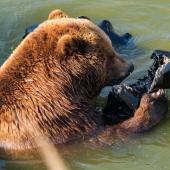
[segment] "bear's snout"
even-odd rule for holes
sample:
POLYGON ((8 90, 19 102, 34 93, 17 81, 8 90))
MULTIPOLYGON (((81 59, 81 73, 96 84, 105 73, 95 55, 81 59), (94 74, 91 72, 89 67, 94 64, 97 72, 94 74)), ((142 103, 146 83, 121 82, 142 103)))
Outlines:
POLYGON ((132 73, 134 69, 134 67, 133 63, 129 63, 129 72, 132 73))
POLYGON ((128 65, 126 74, 125 75, 126 78, 129 74, 130 76, 130 73, 132 73, 134 69, 134 67, 133 63, 130 62, 128 65))

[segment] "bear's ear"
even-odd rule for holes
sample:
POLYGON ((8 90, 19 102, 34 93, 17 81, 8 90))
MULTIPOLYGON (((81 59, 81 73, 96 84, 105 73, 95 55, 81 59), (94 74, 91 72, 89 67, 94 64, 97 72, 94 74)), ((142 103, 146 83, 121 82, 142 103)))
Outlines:
POLYGON ((88 44, 87 42, 80 37, 74 37, 70 35, 66 34, 67 35, 63 35, 58 41, 57 46, 57 52, 59 55, 61 60, 66 60, 72 56, 74 54, 84 54, 87 48, 88 44))
POLYGON ((57 9, 55 10, 54 10, 49 14, 48 19, 49 20, 61 18, 68 18, 68 15, 67 15, 62 11, 58 9, 57 9))

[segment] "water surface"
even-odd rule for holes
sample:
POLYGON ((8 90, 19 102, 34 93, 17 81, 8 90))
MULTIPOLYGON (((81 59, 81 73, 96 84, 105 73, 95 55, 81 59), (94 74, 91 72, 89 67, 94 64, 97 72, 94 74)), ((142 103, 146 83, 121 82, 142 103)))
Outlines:
MULTIPOLYGON (((170 50, 170 0, 118 0, 107 0, 103 1, 99 0, 45 0, 0 0, 0 64, 2 64, 8 56, 19 43, 22 38, 25 28, 34 23, 39 23, 46 19, 50 11, 56 8, 60 8, 71 16, 76 17, 81 15, 85 15, 97 22, 103 19, 109 19, 113 24, 116 31, 120 33, 129 32, 135 37, 135 42, 139 48, 144 49, 143 53, 132 53, 127 60, 133 60, 135 67, 135 71, 129 80, 131 81, 143 74, 152 62, 149 57, 149 56, 154 49, 159 49, 170 50)), ((75 145, 71 145, 62 150, 65 161, 72 170, 110 170, 114 169, 127 170, 170 170, 170 117, 168 113, 166 118, 158 126, 148 133, 142 134, 125 144, 118 143, 111 147, 100 148, 96 147, 89 147, 81 143, 75 145)), ((41 160, 13 161, 0 160, 0 169, 11 170, 28 170, 26 169, 40 170, 47 169, 41 160)))

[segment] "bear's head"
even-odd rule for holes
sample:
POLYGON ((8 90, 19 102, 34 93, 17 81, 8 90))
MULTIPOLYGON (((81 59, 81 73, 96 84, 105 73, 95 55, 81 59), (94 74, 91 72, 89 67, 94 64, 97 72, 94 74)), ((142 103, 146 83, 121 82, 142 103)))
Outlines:
MULTIPOLYGON (((22 41, 22 42, 6 62, 1 68, 2 72, 7 70, 11 70, 10 73, 18 83, 21 79, 34 79, 34 84, 39 77, 48 79, 43 83, 44 89, 48 82, 52 82, 54 87, 57 84, 56 90, 60 85, 63 88, 67 89, 67 93, 72 91, 72 95, 76 95, 90 98, 97 94, 104 86, 118 83, 128 76, 133 69, 133 65, 128 63, 117 54, 113 48, 109 38, 99 27, 87 19, 78 19, 70 18, 60 10, 56 10, 50 13, 48 20, 43 23, 22 41)), ((39 79, 38 85, 41 81, 45 81, 39 79)))
MULTIPOLYGON (((81 90, 88 94, 89 97, 98 93, 101 88, 107 85, 113 85, 121 81, 132 72, 133 68, 132 64, 127 62, 119 56, 112 47, 111 41, 105 33, 97 26, 87 19, 76 19, 70 18, 60 10, 56 10, 51 12, 48 19, 51 21, 47 21, 38 28, 43 29, 44 33, 48 38, 47 38, 49 45, 45 48, 53 49, 49 51, 53 57, 53 61, 62 67, 68 74, 75 88, 81 88, 81 90), (48 27, 45 26, 48 25, 48 27)), ((45 36, 42 32, 42 37, 45 36)))

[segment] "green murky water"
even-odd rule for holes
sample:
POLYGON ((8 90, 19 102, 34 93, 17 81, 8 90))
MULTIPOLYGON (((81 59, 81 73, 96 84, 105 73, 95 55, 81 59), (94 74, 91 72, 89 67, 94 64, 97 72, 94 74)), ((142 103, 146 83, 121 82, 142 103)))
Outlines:
MULTIPOLYGON (((17 45, 23 36, 24 28, 34 23, 38 23, 44 20, 52 9, 59 8, 63 10, 70 15, 74 17, 82 15, 90 16, 94 21, 98 21, 102 19, 108 19, 113 23, 115 30, 120 33, 129 32, 135 37, 135 41, 138 46, 146 52, 142 54, 131 54, 131 59, 135 64, 136 69, 131 78, 139 77, 148 67, 152 62, 148 57, 153 49, 159 49, 170 50, 170 0, 107 0, 103 1, 99 0, 51 0, 0 0, 0 64, 2 64, 7 57, 17 45)), ((114 169, 127 170, 170 170, 170 117, 169 114, 157 127, 148 133, 143 134, 133 139, 126 144, 117 144, 111 147, 103 148, 88 147, 82 144, 71 145, 62 150, 65 161, 72 170, 110 170, 114 169)), ((0 169, 11 170, 39 170, 46 169, 44 164, 40 160, 30 161, 10 161, 0 160, 0 169)), ((108 91, 105 89, 104 93, 108 91)))

